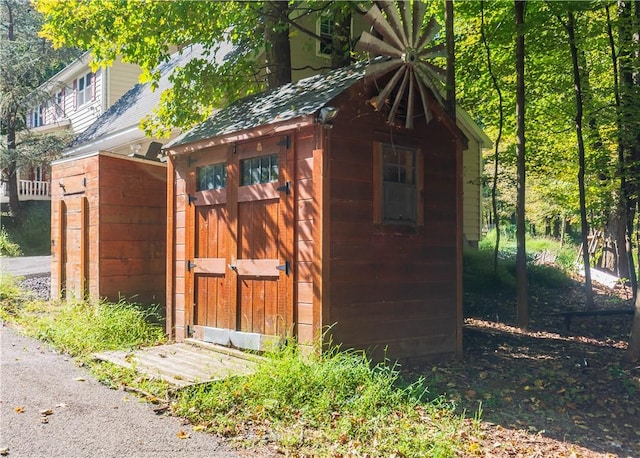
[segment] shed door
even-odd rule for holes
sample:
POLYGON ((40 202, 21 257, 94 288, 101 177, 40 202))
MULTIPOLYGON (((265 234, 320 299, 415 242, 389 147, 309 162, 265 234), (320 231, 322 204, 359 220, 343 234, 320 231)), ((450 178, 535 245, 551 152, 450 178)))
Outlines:
POLYGON ((58 253, 58 283, 57 288, 61 297, 79 299, 83 299, 86 293, 88 276, 87 253, 88 228, 87 219, 87 200, 84 196, 80 195, 60 200, 58 211, 59 216, 58 223, 58 236, 59 242, 58 253))
POLYGON ((196 259, 206 254, 207 262, 195 260, 194 289, 194 319, 196 337, 204 340, 246 348, 259 349, 264 348, 265 336, 284 336, 291 331, 293 319, 293 306, 292 297, 293 279, 291 270, 293 251, 293 237, 291 169, 292 160, 288 137, 278 137, 263 141, 238 145, 230 154, 225 198, 216 200, 220 203, 204 206, 196 204, 196 259))

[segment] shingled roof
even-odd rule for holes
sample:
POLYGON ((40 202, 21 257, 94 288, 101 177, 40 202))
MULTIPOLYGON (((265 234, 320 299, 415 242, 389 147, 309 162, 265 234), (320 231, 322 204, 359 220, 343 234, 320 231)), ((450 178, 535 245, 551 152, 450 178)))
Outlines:
POLYGON ((365 71, 368 65, 368 61, 362 61, 352 65, 320 74, 261 93, 244 98, 216 112, 207 120, 181 135, 168 144, 165 149, 198 141, 204 139, 229 134, 256 127, 280 122, 316 113, 320 108, 325 106, 333 99, 365 76, 365 71))

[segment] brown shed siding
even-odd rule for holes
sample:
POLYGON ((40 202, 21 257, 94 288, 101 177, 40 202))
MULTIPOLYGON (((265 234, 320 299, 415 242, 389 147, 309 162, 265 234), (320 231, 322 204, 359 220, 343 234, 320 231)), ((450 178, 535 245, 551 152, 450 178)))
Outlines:
POLYGON ((458 352, 456 330, 458 321, 457 296, 458 270, 456 260, 459 255, 457 244, 458 223, 457 154, 457 142, 452 132, 435 119, 427 126, 419 125, 412 131, 390 129, 376 113, 355 112, 353 103, 341 103, 340 121, 336 121, 331 132, 330 165, 330 219, 329 223, 330 257, 330 313, 324 325, 333 325, 332 334, 334 341, 349 347, 368 349, 376 360, 386 355, 393 357, 432 357, 458 352), (424 156, 423 181, 424 205, 422 209, 425 224, 411 227, 387 224, 374 224, 373 141, 379 134, 392 136, 401 145, 403 136, 415 139, 424 156), (359 119, 351 124, 350 119, 359 119))
POLYGON ((318 221, 315 198, 315 189, 314 170, 316 158, 314 154, 314 150, 317 141, 316 132, 313 127, 308 127, 296 133, 295 158, 295 196, 296 203, 294 207, 295 248, 294 255, 295 262, 294 275, 295 283, 294 290, 295 334, 301 344, 312 344, 314 339, 318 337, 321 324, 318 317, 314 315, 314 302, 319 302, 314 292, 317 281, 315 272, 318 267, 314 263, 314 231, 315 225, 318 221))
POLYGON ((89 156, 53 164, 52 222, 52 294, 80 297, 87 295, 92 298, 107 298, 114 301, 122 297, 145 304, 164 304, 165 295, 166 211, 166 169, 165 165, 119 156, 104 151, 89 156))

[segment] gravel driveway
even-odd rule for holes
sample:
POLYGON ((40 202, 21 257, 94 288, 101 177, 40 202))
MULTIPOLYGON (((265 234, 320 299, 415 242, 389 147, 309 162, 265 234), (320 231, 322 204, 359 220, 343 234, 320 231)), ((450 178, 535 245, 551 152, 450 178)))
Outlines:
POLYGON ((65 356, 54 352, 41 342, 20 335, 7 326, 0 326, 0 452, 10 457, 110 458, 125 457, 139 458, 186 457, 214 457, 267 456, 267 453, 234 450, 214 436, 194 431, 177 418, 155 414, 150 405, 140 402, 135 396, 103 386, 65 356), (187 433, 189 437, 181 440, 182 432, 187 433))

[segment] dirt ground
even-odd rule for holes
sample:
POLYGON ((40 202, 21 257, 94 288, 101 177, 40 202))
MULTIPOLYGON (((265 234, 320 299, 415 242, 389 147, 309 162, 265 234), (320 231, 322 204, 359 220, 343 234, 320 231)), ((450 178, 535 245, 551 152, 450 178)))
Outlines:
MULTIPOLYGON (((469 418, 481 411, 482 429, 476 440, 478 457, 640 457, 640 364, 631 365, 622 361, 631 325, 631 315, 575 318, 567 331, 563 317, 554 314, 562 311, 584 309, 584 292, 577 281, 571 288, 534 293, 530 303, 531 318, 529 331, 522 331, 513 326, 515 319, 515 299, 466 297, 465 302, 464 355, 462 359, 427 368, 418 366, 405 367, 410 376, 425 375, 434 394, 445 394, 456 401, 458 409, 469 418)), ((614 291, 597 287, 596 307, 601 308, 632 308, 627 292, 622 287, 614 291)))

